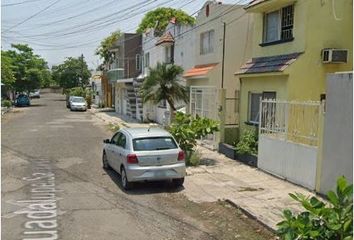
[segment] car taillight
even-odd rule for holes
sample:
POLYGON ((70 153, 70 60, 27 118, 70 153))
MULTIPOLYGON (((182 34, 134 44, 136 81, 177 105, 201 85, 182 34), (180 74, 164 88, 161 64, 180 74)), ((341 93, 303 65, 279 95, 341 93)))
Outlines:
POLYGON ((138 159, 136 155, 137 154, 128 154, 127 157, 127 163, 130 164, 136 164, 138 163, 138 159))
POLYGON ((178 155, 178 161, 184 161, 185 159, 185 155, 184 151, 180 151, 178 155))

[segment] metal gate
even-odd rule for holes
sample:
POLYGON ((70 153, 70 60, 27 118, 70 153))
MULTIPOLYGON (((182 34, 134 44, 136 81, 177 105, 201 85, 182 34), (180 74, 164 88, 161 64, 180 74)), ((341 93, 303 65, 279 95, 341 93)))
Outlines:
MULTIPOLYGON (((210 86, 190 86, 190 114, 195 117, 197 116, 204 117, 215 120, 217 120, 217 88, 210 86)), ((216 144, 216 139, 215 134, 211 134, 201 140, 205 145, 212 146, 215 148, 216 144)))
POLYGON ((296 102, 273 100, 260 100, 259 138, 258 155, 258 167, 266 171, 284 178, 290 181, 301 185, 313 190, 315 187, 317 164, 319 137, 319 128, 321 119, 322 105, 318 102, 296 102))

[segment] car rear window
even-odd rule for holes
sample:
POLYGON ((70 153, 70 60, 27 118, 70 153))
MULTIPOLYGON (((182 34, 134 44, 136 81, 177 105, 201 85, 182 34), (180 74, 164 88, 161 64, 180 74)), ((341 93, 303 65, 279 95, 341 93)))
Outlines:
POLYGON ((176 149, 177 145, 172 137, 150 137, 146 138, 141 138, 133 139, 133 147, 135 151, 148 151, 159 150, 176 149))

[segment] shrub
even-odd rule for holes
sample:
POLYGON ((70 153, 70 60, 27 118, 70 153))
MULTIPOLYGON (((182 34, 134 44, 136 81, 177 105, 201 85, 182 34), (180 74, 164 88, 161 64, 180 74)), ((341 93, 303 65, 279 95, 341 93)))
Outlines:
POLYGON ((120 128, 120 126, 118 125, 112 124, 114 123, 109 123, 108 126, 109 130, 111 130, 113 132, 117 132, 120 128))
POLYGON ((69 91, 69 95, 72 96, 78 96, 86 98, 86 90, 84 88, 80 87, 73 87, 75 88, 71 88, 69 91))
POLYGON ((284 210, 283 213, 284 220, 277 224, 278 228, 277 233, 281 239, 310 239, 333 240, 351 240, 353 235, 353 185, 349 185, 344 177, 338 177, 337 184, 336 193, 329 191, 327 195, 330 204, 326 204, 315 197, 306 197, 303 195, 298 193, 294 194, 289 194, 293 199, 301 203, 306 210, 297 215, 293 214, 290 210, 284 210))
POLYGON ((190 166, 190 158, 194 148, 197 144, 197 140, 202 138, 219 130, 219 126, 218 122, 207 118, 203 118, 198 116, 195 118, 188 114, 184 114, 179 112, 177 112, 174 120, 168 129, 169 131, 174 137, 183 151, 186 153, 186 164, 190 166))
POLYGON ((200 163, 201 158, 201 154, 197 151, 194 152, 193 151, 190 157, 189 161, 188 161, 190 166, 198 166, 200 163))
POLYGON ((2 99, 1 104, 3 107, 7 107, 8 108, 12 106, 12 102, 9 100, 3 100, 2 99))
POLYGON ((256 131, 257 130, 245 130, 243 134, 241 135, 240 140, 236 145, 236 151, 241 154, 248 154, 257 155, 258 149, 258 135, 256 131))

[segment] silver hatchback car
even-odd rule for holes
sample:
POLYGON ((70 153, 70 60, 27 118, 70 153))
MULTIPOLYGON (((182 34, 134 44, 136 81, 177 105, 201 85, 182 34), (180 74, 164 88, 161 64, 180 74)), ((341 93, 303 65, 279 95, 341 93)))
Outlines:
POLYGON ((121 180, 123 188, 127 190, 131 188, 131 183, 139 181, 172 180, 176 187, 183 185, 186 172, 185 159, 185 154, 179 147, 172 135, 163 129, 157 128, 127 128, 122 129, 115 133, 111 139, 104 140, 103 155, 102 159, 103 163, 103 168, 107 169, 112 168, 121 175, 121 180))

